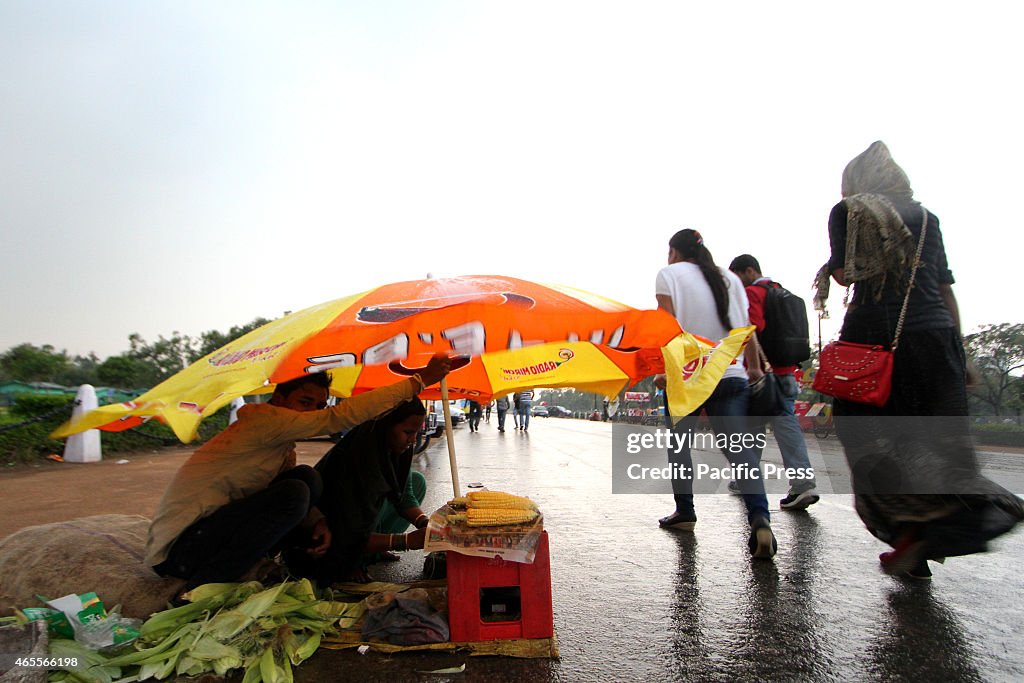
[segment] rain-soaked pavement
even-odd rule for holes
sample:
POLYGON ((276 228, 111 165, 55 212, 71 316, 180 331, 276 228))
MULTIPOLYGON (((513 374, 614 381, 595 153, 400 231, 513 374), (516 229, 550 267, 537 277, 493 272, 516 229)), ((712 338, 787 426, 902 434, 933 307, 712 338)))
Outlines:
MULTIPOLYGON (((877 557, 886 547, 867 533, 852 508, 849 494, 829 494, 806 512, 773 512, 773 525, 780 547, 774 562, 751 561, 746 547, 747 531, 741 499, 727 494, 702 495, 696 501, 699 522, 693 533, 661 530, 656 520, 673 509, 668 495, 612 495, 611 425, 577 420, 533 419, 529 432, 497 432, 494 417, 477 434, 460 425, 455 433, 461 480, 532 497, 541 507, 550 539, 555 628, 561 652, 560 660, 524 660, 455 654, 320 652, 295 672, 299 683, 334 680, 385 681, 720 681, 873 680, 896 681, 1024 681, 1024 645, 1021 641, 1020 610, 1024 602, 1024 578, 1019 570, 1024 554, 1024 532, 999 540, 993 552, 934 565, 932 583, 910 583, 880 574, 877 557), (465 672, 446 676, 417 673, 463 664, 465 672)), ((424 471, 430 488, 423 508, 435 509, 452 496, 447 450, 443 439, 433 442, 415 466, 424 471)), ((378 579, 414 580, 422 567, 422 554, 414 551, 394 565, 373 567, 378 579)), ((1024 454, 997 454, 981 457, 984 466, 1023 482, 1024 454)), ((839 452, 835 437, 821 441, 809 436, 813 464, 839 452)), ((780 462, 771 442, 764 460, 780 462)), ((780 494, 769 495, 775 507, 780 494)))

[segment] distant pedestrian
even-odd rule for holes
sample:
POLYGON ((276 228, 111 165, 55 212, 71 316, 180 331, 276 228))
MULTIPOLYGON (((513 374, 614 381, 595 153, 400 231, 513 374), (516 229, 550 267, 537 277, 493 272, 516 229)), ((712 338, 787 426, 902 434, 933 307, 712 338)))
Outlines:
POLYGON ((468 419, 470 430, 473 432, 478 432, 482 414, 482 407, 476 400, 470 400, 469 403, 468 419))
POLYGON ((515 427, 517 430, 521 428, 520 411, 521 396, 519 392, 512 393, 513 409, 513 416, 515 427))
POLYGON ((505 430, 504 426, 507 413, 509 409, 509 400, 507 396, 499 397, 496 402, 498 429, 499 432, 504 432, 505 430))
POLYGON ((490 422, 491 412, 492 414, 493 400, 487 403, 485 410, 485 420, 488 424, 490 422))
POLYGON ((519 409, 518 407, 519 417, 520 429, 524 431, 528 431, 532 407, 533 392, 532 388, 519 393, 519 409))
MULTIPOLYGON (((804 435, 795 413, 795 400, 800 390, 795 374, 799 369, 799 363, 809 359, 810 353, 805 302, 761 273, 761 267, 756 258, 747 253, 734 258, 729 267, 744 284, 748 300, 750 322, 757 327, 758 341, 782 390, 784 413, 769 419, 785 467, 792 475, 787 496, 780 501, 781 510, 802 510, 819 501, 804 435)), ((739 493, 739 482, 734 481, 729 484, 730 492, 739 493)))

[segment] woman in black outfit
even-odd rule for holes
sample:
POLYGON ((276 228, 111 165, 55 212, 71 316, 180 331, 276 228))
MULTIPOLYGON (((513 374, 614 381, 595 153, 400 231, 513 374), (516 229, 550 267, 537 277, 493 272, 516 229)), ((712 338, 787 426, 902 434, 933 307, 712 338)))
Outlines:
POLYGON ((895 358, 891 395, 884 408, 835 399, 836 429, 851 469, 856 509, 870 532, 894 548, 880 557, 884 572, 923 580, 932 577, 927 561, 985 551, 989 540, 1012 529, 1024 516, 1021 500, 979 473, 967 419, 966 366, 958 310, 938 219, 914 199, 907 175, 892 159, 886 146, 879 140, 847 165, 842 180, 843 200, 833 208, 829 220, 831 258, 819 275, 819 303, 827 297, 828 276, 854 289, 839 338, 850 342, 891 346, 907 287, 912 287, 895 358), (927 225, 920 262, 912 284, 909 279, 923 226, 927 225))
POLYGON ((365 582, 370 580, 365 568, 374 558, 391 559, 390 552, 423 548, 428 517, 419 507, 425 494, 425 478, 410 468, 417 434, 427 411, 417 398, 398 406, 380 418, 359 425, 347 433, 315 466, 323 481, 323 491, 316 506, 325 516, 332 538, 331 545, 323 557, 313 558, 301 550, 286 555, 287 565, 293 573, 313 579, 322 587, 341 581, 365 582), (402 533, 412 523, 416 531, 402 533))

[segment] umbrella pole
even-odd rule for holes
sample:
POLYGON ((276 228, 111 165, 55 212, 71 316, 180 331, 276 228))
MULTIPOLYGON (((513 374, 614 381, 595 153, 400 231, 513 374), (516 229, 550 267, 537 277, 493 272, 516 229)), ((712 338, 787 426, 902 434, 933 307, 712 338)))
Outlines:
POLYGON ((440 382, 440 386, 445 427, 454 494, 456 498, 460 496, 460 485, 454 445, 453 432, 448 394, 447 378, 442 378, 440 382))

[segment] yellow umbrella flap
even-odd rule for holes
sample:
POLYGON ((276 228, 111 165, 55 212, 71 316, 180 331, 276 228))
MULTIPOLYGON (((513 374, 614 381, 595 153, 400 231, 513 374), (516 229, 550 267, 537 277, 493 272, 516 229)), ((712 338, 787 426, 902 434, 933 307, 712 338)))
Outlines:
POLYGON ((610 396, 617 394, 629 380, 629 376, 613 362, 598 348, 589 342, 557 342, 526 347, 510 351, 490 353, 481 358, 490 382, 492 396, 501 395, 524 389, 538 387, 552 388, 569 387, 610 396))
POLYGON ((282 359, 306 339, 320 330, 364 294, 358 294, 322 304, 282 317, 244 335, 193 363, 183 370, 131 401, 103 406, 75 421, 63 423, 52 435, 57 438, 98 427, 114 431, 130 428, 155 417, 163 419, 180 439, 187 444, 196 437, 199 422, 237 397, 262 390, 270 384, 272 375, 282 359))
POLYGON ((749 326, 731 330, 727 336, 714 345, 685 331, 663 348, 670 415, 677 419, 690 414, 704 403, 716 387, 725 371, 742 352, 755 327, 749 326))

